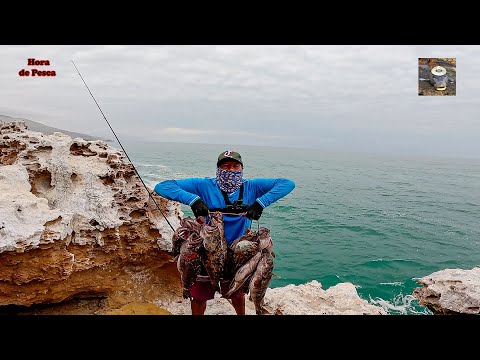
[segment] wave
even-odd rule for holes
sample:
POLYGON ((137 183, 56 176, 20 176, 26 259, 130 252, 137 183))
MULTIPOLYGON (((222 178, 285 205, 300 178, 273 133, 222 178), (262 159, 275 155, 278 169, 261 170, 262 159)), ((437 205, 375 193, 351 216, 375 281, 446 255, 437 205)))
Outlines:
POLYGON ((151 164, 141 163, 137 163, 136 166, 151 167, 164 168, 168 168, 168 166, 159 164, 151 164))
POLYGON ((400 286, 402 286, 404 285, 404 282, 397 281, 399 282, 382 282, 379 284, 384 285, 400 286))
POLYGON ((405 295, 401 293, 390 300, 386 300, 379 297, 373 298, 369 297, 369 302, 373 305, 379 306, 383 308, 388 314, 393 315, 434 315, 428 308, 418 309, 418 300, 412 295, 405 295))

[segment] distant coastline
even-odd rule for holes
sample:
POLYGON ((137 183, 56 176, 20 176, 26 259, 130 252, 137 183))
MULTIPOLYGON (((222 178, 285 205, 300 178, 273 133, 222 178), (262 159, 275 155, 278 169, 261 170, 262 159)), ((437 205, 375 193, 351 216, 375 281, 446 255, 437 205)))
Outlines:
POLYGON ((25 122, 28 129, 32 131, 41 132, 47 135, 53 134, 55 132, 60 132, 69 136, 73 138, 79 137, 83 139, 88 141, 101 140, 108 142, 114 141, 110 139, 105 139, 101 137, 80 133, 70 131, 52 127, 43 124, 32 120, 21 118, 10 117, 10 116, 0 114, 0 122, 4 122, 21 121, 25 122))

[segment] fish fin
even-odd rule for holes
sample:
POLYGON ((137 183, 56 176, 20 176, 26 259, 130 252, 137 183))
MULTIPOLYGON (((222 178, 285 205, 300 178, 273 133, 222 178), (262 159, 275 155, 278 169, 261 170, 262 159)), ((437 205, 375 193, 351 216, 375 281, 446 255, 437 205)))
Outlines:
POLYGON ((262 305, 260 305, 256 311, 256 314, 259 315, 271 315, 271 313, 262 305))
POLYGON ((226 293, 222 295, 223 298, 230 299, 231 295, 233 294, 235 290, 233 289, 230 290, 226 293))
POLYGON ((280 306, 276 308, 274 314, 275 315, 284 315, 284 311, 283 307, 280 306))

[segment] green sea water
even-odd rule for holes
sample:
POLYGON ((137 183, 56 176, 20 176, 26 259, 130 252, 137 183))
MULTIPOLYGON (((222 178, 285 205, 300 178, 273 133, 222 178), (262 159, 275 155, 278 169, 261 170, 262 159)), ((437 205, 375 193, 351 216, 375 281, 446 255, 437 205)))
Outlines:
MULTIPOLYGON (((381 306, 391 315, 411 314, 430 315, 430 310, 418 304, 412 293, 418 279, 437 271, 449 268, 470 269, 480 264, 480 159, 407 158, 377 155, 332 153, 310 149, 194 144, 130 142, 121 142, 125 150, 146 184, 153 188, 160 180, 193 177, 215 177, 216 159, 221 151, 232 149, 240 152, 244 162, 244 178, 285 177, 294 181, 297 187, 288 195, 265 209, 259 222, 253 221, 252 229, 262 226, 270 228, 276 255, 274 272, 279 277, 272 277, 271 288, 317 280, 325 290, 338 283, 351 282, 357 287, 358 294, 370 303, 381 306)), ((190 207, 181 205, 186 216, 192 216, 190 207)))

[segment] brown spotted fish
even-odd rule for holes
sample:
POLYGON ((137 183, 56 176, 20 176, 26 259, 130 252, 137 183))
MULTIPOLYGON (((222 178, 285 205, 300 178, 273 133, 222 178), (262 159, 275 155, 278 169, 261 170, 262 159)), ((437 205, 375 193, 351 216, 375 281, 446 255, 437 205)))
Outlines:
POLYGON ((271 281, 273 272, 274 262, 274 258, 272 252, 264 249, 261 253, 261 258, 258 263, 257 267, 250 280, 249 287, 249 299, 254 303, 257 316, 258 315, 267 314, 269 313, 264 306, 264 297, 267 289, 271 281))
POLYGON ((184 241, 194 232, 198 233, 201 228, 205 222, 205 218, 199 217, 196 219, 189 217, 185 217, 180 220, 180 226, 175 231, 172 237, 172 250, 174 258, 177 258, 180 252, 180 248, 184 241))
POLYGON ((203 258, 203 264, 210 278, 212 286, 215 290, 220 292, 219 282, 223 272, 227 255, 227 244, 223 230, 223 220, 221 212, 214 212, 211 217, 210 223, 203 225, 200 231, 200 236, 203 241, 203 246, 205 250, 205 255, 203 258))
POLYGON ((259 249, 261 251, 266 250, 270 252, 272 251, 273 246, 273 242, 270 234, 270 230, 264 227, 260 227, 257 234, 258 235, 259 249))
POLYGON ((255 252, 258 251, 258 245, 256 232, 248 228, 247 227, 245 234, 232 242, 229 246, 227 254, 227 258, 225 263, 224 272, 224 278, 228 279, 232 279, 239 267, 245 263, 249 258, 253 256, 255 252), (250 256, 243 254, 247 251, 251 252, 250 256), (242 241, 242 245, 237 250, 237 245, 242 241), (253 250, 256 246, 256 251, 253 250))
POLYGON ((226 244, 226 240, 224 236, 224 229, 223 214, 220 212, 214 212, 210 214, 210 225, 214 225, 218 227, 220 232, 221 237, 222 237, 226 244))
POLYGON ((188 228, 184 227, 180 227, 175 230, 175 231, 172 237, 172 250, 174 258, 176 258, 180 254, 180 250, 183 243, 187 240, 191 233, 191 232, 188 228))
POLYGON ((228 298, 236 291, 242 287, 249 279, 250 277, 255 271, 260 260, 262 256, 262 252, 257 252, 254 256, 238 269, 230 285, 229 290, 223 297, 228 298))
POLYGON ((257 233, 249 228, 247 228, 244 235, 236 239, 230 244, 230 248, 234 250, 238 242, 245 240, 254 241, 258 241, 256 240, 257 236, 257 233))
POLYGON ((190 298, 190 287, 195 283, 197 276, 200 272, 202 263, 203 239, 196 233, 192 232, 188 238, 182 244, 179 251, 179 255, 177 261, 177 268, 181 276, 181 281, 183 289, 183 298, 190 298))
POLYGON ((246 240, 241 240, 235 248, 233 256, 233 261, 235 265, 234 270, 235 271, 237 270, 250 259, 259 251, 259 243, 254 241, 246 240))
POLYGON ((195 218, 188 217, 182 218, 180 221, 180 226, 189 229, 190 231, 194 231, 198 233, 203 225, 206 223, 206 218, 201 216, 194 219, 195 218))

